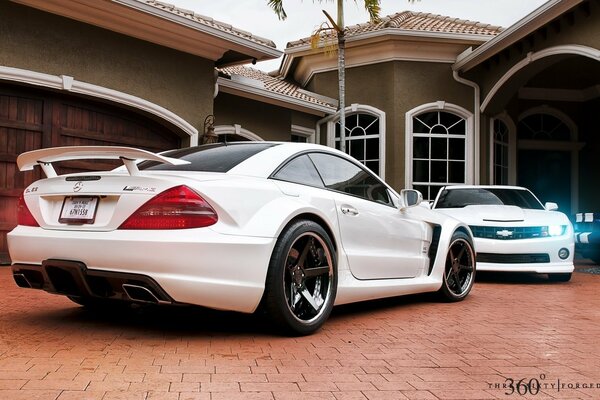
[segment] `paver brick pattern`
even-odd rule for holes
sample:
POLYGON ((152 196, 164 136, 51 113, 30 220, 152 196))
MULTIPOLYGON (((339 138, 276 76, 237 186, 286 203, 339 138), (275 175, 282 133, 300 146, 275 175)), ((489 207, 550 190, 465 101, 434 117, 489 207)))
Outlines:
POLYGON ((488 276, 478 280, 469 298, 461 303, 440 303, 431 295, 411 296, 337 307, 323 329, 311 336, 296 338, 277 336, 262 317, 192 308, 142 308, 131 310, 86 310, 63 297, 15 287, 9 268, 0 268, 0 399, 79 400, 157 399, 170 400, 303 400, 312 399, 345 400, 447 399, 600 399, 600 275, 575 273, 571 282, 563 284, 550 283, 543 277, 518 275, 488 276))

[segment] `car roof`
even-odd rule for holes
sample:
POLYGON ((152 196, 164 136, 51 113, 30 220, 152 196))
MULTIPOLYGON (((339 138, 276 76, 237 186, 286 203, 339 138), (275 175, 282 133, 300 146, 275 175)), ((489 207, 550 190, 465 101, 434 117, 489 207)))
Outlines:
MULTIPOLYGON (((296 154, 306 151, 321 151, 340 156, 346 159, 351 159, 348 155, 336 149, 318 144, 308 143, 286 142, 265 142, 261 141, 255 143, 271 143, 275 145, 264 150, 243 161, 228 171, 228 174, 262 177, 267 177, 272 173, 275 168, 288 159, 296 154)), ((254 143, 252 142, 238 142, 241 143, 254 143)))

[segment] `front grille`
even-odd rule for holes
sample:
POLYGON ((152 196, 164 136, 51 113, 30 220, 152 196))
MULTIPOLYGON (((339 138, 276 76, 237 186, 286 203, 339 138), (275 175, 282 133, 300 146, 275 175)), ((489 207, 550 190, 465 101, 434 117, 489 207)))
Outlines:
POLYGON ((507 254, 485 253, 477 253, 477 261, 487 263, 515 264, 530 263, 550 263, 550 256, 546 253, 515 254, 507 254))
POLYGON ((479 226, 470 226, 474 237, 491 239, 506 240, 525 239, 545 237, 548 236, 546 226, 522 227, 501 227, 479 226))

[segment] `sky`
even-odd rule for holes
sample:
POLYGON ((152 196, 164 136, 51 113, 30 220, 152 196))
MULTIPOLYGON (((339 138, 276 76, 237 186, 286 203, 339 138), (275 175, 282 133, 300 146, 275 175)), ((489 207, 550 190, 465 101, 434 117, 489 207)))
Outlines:
MULTIPOLYGON (((278 49, 283 51, 288 42, 309 36, 326 18, 322 11, 324 9, 335 18, 336 10, 336 1, 291 0, 283 1, 288 17, 285 21, 280 21, 265 0, 161 0, 229 24, 234 27, 274 41, 278 49)), ((510 26, 543 4, 545 0, 381 0, 381 17, 406 10, 431 13, 506 27, 510 26)), ((346 26, 369 21, 368 14, 364 11, 363 2, 346 0, 344 12, 346 26)), ((255 68, 270 72, 279 68, 282 59, 257 63, 255 68)))

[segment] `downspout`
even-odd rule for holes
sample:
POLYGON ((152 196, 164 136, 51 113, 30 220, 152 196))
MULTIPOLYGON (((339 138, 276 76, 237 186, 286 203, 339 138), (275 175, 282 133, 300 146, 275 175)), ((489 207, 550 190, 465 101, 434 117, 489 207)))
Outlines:
POLYGON ((474 89, 474 174, 473 178, 476 185, 480 183, 480 130, 480 88, 477 83, 460 77, 457 70, 453 70, 453 78, 458 82, 474 89))

